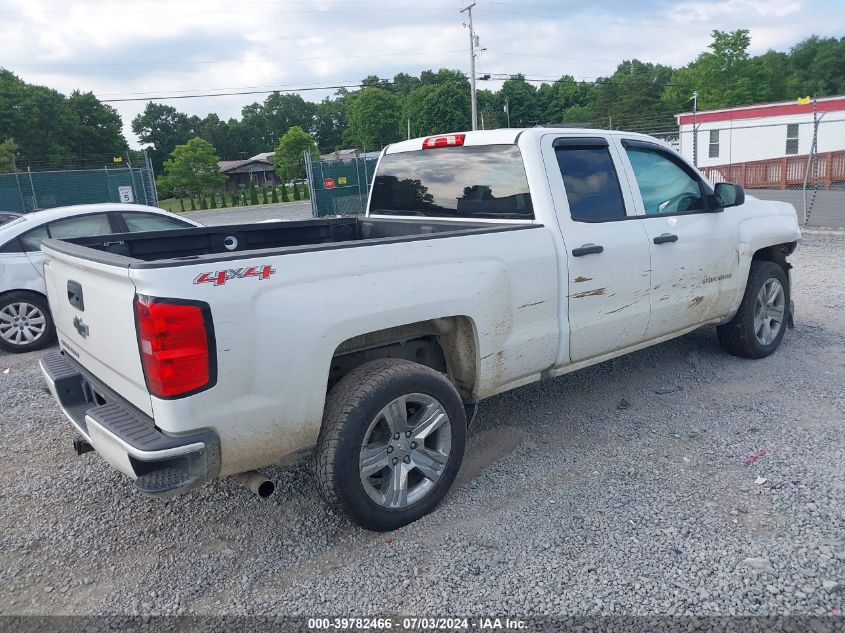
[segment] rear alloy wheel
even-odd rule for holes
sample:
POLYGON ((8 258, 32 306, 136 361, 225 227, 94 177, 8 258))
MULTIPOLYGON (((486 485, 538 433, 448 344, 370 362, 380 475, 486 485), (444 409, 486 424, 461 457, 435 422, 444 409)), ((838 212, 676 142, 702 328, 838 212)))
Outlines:
POLYGON ((329 393, 315 456, 315 469, 321 493, 332 506, 357 524, 372 530, 392 530, 412 522, 432 511, 450 488, 462 461, 466 435, 466 414, 460 396, 446 376, 426 366, 402 359, 380 359, 357 367, 339 381, 329 393))
POLYGON ((52 342, 55 336, 52 320, 46 301, 34 294, 17 292, 5 295, 0 301, 0 348, 13 353, 31 351, 43 348, 52 342))
POLYGON ((370 424, 365 436, 359 459, 359 476, 369 497, 380 506, 391 509, 402 509, 412 505, 426 496, 443 475, 450 456, 452 440, 451 425, 448 414, 442 404, 429 395, 415 393, 396 398, 377 414, 370 424))

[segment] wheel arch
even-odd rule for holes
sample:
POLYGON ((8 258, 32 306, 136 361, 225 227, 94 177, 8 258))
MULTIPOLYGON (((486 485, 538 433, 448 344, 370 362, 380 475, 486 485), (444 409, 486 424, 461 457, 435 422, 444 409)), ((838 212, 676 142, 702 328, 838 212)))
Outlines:
POLYGON ((364 333, 347 339, 338 345, 332 357, 327 384, 327 391, 351 370, 360 365, 379 358, 404 358, 432 368, 445 374, 458 391, 465 404, 477 401, 478 385, 478 354, 477 331, 474 321, 466 315, 455 315, 395 326, 364 333))
POLYGON ((0 301, 8 295, 16 293, 24 293, 35 296, 47 302, 48 300, 47 296, 43 293, 36 290, 25 288, 14 288, 16 289, 11 289, 0 291, 0 301))
POLYGON ((782 243, 759 248, 752 254, 752 261, 770 261, 779 265, 788 276, 791 267, 786 258, 794 251, 797 245, 796 241, 782 243))

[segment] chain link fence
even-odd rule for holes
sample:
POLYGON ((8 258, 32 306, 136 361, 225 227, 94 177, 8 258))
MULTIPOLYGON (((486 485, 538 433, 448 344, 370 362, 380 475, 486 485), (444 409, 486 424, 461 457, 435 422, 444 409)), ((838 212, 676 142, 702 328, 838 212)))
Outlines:
POLYGON ((314 217, 320 217, 336 215, 353 215, 365 212, 370 187, 377 162, 378 153, 361 154, 328 160, 314 160, 310 153, 306 155, 306 170, 311 192, 311 204, 314 217))
POLYGON ((628 131, 640 132, 661 139, 694 163, 711 182, 732 182, 742 185, 750 195, 765 199, 786 201, 795 207, 800 221, 807 225, 845 228, 845 112, 820 113, 815 119, 805 114, 770 122, 760 119, 708 120, 705 112, 702 120, 692 122, 682 117, 680 125, 660 126, 634 123, 623 128, 628 131))
POLYGON ((16 161, 11 172, 0 173, 0 211, 28 212, 60 206, 109 202, 135 203, 158 206, 158 199, 153 172, 145 151, 116 157, 100 158, 101 166, 95 168, 90 166, 98 158, 90 158, 84 161, 86 168, 72 169, 44 169, 45 161, 16 161))

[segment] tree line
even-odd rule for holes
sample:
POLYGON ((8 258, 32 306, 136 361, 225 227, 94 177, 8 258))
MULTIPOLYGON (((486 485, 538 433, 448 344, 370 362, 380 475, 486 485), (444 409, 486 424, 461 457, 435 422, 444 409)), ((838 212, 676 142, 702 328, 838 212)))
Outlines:
MULTIPOLYGON (((538 83, 518 74, 505 80, 499 90, 478 90, 479 118, 485 128, 533 126, 538 124, 577 123, 597 127, 659 129, 674 125, 674 114, 691 109, 690 97, 697 91, 699 110, 790 99, 808 95, 819 97, 845 93, 845 38, 810 37, 785 52, 769 51, 761 55, 749 56, 750 32, 740 29, 733 32, 713 31, 711 45, 694 60, 681 69, 634 59, 621 62, 612 75, 584 83, 567 74, 552 82, 538 83)), ((315 104, 295 94, 274 93, 242 109, 240 118, 222 119, 214 113, 203 117, 182 113, 172 106, 150 102, 131 124, 140 141, 150 148, 152 163, 158 174, 173 150, 196 136, 209 141, 223 159, 238 159, 273 150, 288 130, 297 126, 313 138, 324 154, 346 146, 373 151, 408 135, 420 136, 470 128, 469 81, 461 70, 424 70, 418 76, 400 72, 390 80, 368 75, 357 92, 343 89, 315 104)), ((19 155, 49 155, 70 157, 81 152, 114 151, 125 147, 118 113, 89 94, 75 92, 68 98, 46 88, 27 85, 6 70, 0 73, 0 142, 13 139, 19 155), (17 96, 5 95, 10 85, 17 96)))
MULTIPOLYGON (((231 203, 227 203, 224 189, 228 176, 219 169, 220 156, 212 143, 200 137, 193 137, 183 144, 177 145, 163 163, 163 173, 156 178, 157 189, 162 197, 174 197, 180 200, 181 210, 185 210, 182 198, 189 197, 192 211, 196 208, 194 198, 198 199, 201 209, 217 207, 216 200, 218 193, 221 197, 221 206, 235 206, 239 204, 259 204, 258 190, 251 175, 246 190, 231 193, 231 203)), ((276 187, 263 189, 264 204, 271 202, 289 202, 286 180, 302 178, 305 171, 304 157, 306 152, 316 153, 318 149, 312 137, 299 126, 293 126, 277 142, 273 158, 273 167, 281 182, 280 195, 276 187)), ((295 180, 291 185, 293 200, 300 200, 302 196, 308 197, 307 185, 301 187, 295 180)))
POLYGON ((128 147, 122 132, 122 119, 115 109, 101 102, 90 92, 73 91, 68 97, 47 87, 28 84, 8 70, 0 68, 0 171, 10 171, 16 158, 23 162, 37 160, 40 167, 64 168, 78 166, 79 156, 115 156, 124 154, 128 147))

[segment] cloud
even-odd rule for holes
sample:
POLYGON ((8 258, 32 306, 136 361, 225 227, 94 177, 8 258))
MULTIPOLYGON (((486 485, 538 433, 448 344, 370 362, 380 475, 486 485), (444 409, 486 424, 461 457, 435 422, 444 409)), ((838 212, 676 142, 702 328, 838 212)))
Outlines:
POLYGON ((752 18, 783 18, 798 13, 804 8, 805 2, 798 0, 712 0, 708 2, 681 2, 674 6, 667 12, 670 19, 680 22, 703 21, 711 21, 727 17, 737 20, 752 18))
MULTIPOLYGON (((130 3, 113 0, 6 0, 0 12, 4 25, 4 65, 29 82, 44 84, 66 93, 75 89, 90 90, 101 97, 180 94, 211 89, 320 85, 355 82, 372 73, 384 77, 442 67, 468 69, 468 35, 455 0, 326 0, 270 3, 248 0, 235 3, 218 0, 141 0, 130 3)), ((649 3, 614 0, 598 2, 534 0, 530 3, 479 0, 474 12, 476 29, 486 50, 478 67, 481 72, 522 73, 531 77, 554 79, 564 73, 587 79, 611 74, 620 60, 633 58, 679 66, 695 58, 709 44, 711 29, 750 28, 754 53, 770 47, 785 48, 813 33, 836 34, 845 30, 845 17, 838 3, 822 0, 712 0, 708 3, 665 0, 649 3)), ((182 111, 202 116, 214 111, 222 118, 239 116, 242 106, 264 99, 263 94, 169 101, 182 111)), ((123 117, 127 138, 134 142, 130 120, 144 108, 144 102, 113 103, 123 117)), ((305 99, 320 100, 332 90, 301 93, 305 99)), ((482 82, 481 87, 498 88, 498 82, 482 82)))

